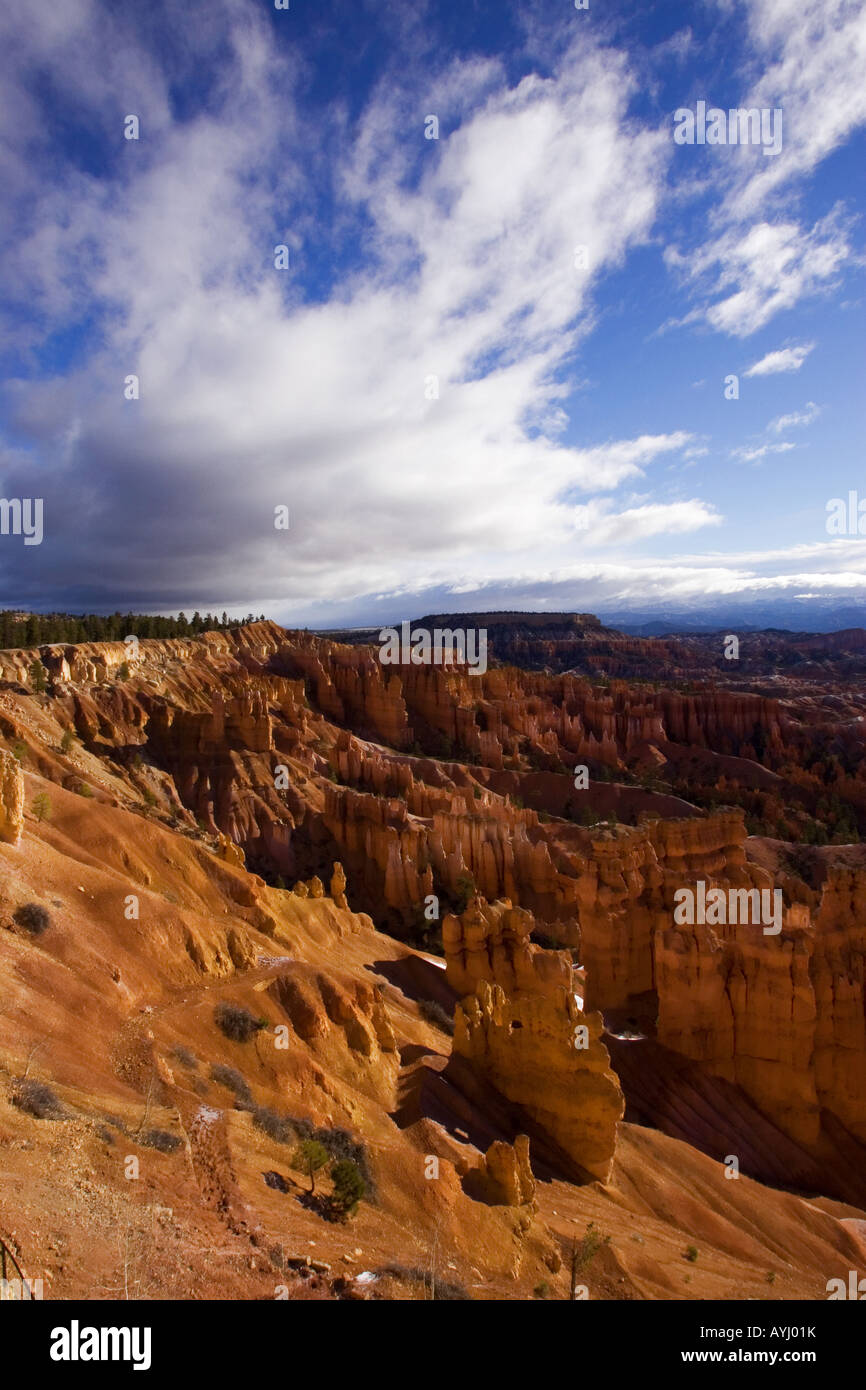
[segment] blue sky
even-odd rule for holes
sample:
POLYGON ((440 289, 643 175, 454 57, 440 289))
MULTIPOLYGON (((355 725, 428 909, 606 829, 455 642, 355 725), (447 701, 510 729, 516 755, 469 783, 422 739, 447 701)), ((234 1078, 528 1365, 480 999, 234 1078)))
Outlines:
POLYGON ((190 4, 36 0, 0 21, 2 206, 0 497, 45 499, 42 545, 0 534, 0 605, 38 608, 265 611, 290 625, 391 622, 430 610, 541 607, 619 614, 785 609, 849 608, 866 602, 866 534, 828 536, 826 503, 854 491, 866 502, 863 436, 865 8, 847 0, 702 0, 694 5, 439 3, 398 5, 226 0, 190 4), (675 111, 706 105, 781 110, 781 149, 674 142, 675 111), (277 506, 290 507, 289 531, 274 529, 277 506), (139 140, 123 138, 127 115, 139 117, 139 140), (274 247, 289 246, 288 270, 275 268, 274 247), (725 378, 736 375, 739 394, 726 400, 725 378), (140 397, 123 398, 134 373, 140 397))

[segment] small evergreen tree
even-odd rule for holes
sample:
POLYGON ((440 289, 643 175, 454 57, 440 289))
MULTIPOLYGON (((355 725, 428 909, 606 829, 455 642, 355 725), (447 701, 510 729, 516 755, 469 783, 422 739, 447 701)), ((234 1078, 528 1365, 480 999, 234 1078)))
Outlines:
POLYGON ((47 794, 43 792, 35 796, 32 806, 32 810, 35 817, 40 824, 44 820, 50 817, 51 811, 51 805, 50 800, 47 794))
POLYGON ((309 1193, 313 1194, 315 1190, 315 1174, 329 1162, 328 1150, 318 1141, 310 1138, 301 1143, 295 1153, 293 1161, 295 1167, 310 1177, 311 1185, 309 1193))
POLYGON ((354 1214, 366 1191, 366 1184, 356 1164, 351 1159, 343 1159, 335 1163, 331 1171, 333 1185, 332 1204, 339 1213, 347 1216, 354 1214))
POLYGON ((47 674, 45 669, 40 660, 36 659, 31 664, 29 671, 31 685, 35 693, 44 693, 47 685, 47 674))

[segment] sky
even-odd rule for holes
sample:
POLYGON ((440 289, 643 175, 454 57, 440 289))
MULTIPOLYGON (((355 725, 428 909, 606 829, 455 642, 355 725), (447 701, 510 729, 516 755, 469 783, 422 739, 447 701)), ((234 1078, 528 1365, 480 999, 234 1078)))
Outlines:
POLYGON ((30 0, 0 16, 0 499, 42 499, 42 543, 15 533, 14 509, 0 509, 0 607, 74 611, 262 611, 289 626, 377 625, 434 612, 516 608, 640 617, 669 613, 784 613, 788 625, 819 626, 819 613, 866 606, 866 469, 864 465, 864 202, 866 5, 845 0, 699 0, 680 2, 445 0, 412 3, 245 0, 30 0), (683 142, 700 105, 767 112, 756 143, 683 142), (845 502, 843 535, 827 524, 845 502))

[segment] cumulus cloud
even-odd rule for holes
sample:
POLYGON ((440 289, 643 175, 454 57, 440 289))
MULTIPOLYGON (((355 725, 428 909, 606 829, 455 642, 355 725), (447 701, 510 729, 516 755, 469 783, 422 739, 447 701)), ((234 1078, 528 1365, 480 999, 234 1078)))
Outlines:
MULTIPOLYGON (((760 571, 672 559, 673 538, 720 528, 721 512, 704 498, 653 486, 655 469, 673 472, 707 453, 706 444, 654 407, 651 421, 578 435, 566 412, 576 359, 600 319, 599 287, 654 235, 673 150, 670 134, 630 114, 638 83, 627 55, 586 28, 535 66, 488 57, 450 60, 407 18, 409 50, 356 108, 346 99, 310 108, 303 48, 274 42, 269 13, 249 0, 211 0, 206 26, 178 0, 165 0, 171 43, 133 9, 86 0, 35 0, 24 17, 7 7, 0 24, 9 70, 0 105, 17 138, 0 147, 0 226, 10 306, 0 347, 17 366, 4 394, 10 425, 0 450, 5 495, 45 498, 45 542, 0 552, 0 602, 46 606, 267 609, 282 617, 369 615, 371 608, 436 594, 569 596, 583 606, 621 594, 655 597, 776 580, 760 571), (78 120, 84 132, 75 158, 57 133, 78 120), (126 113, 140 115, 142 140, 121 139, 126 113), (439 140, 424 140, 425 113, 443 113, 439 140), (289 506, 290 531, 274 530, 274 507, 289 506), (289 247, 289 271, 274 268, 275 245, 289 247), (139 377, 140 399, 124 400, 124 378, 139 377)), ((743 335, 837 278, 848 256, 848 228, 841 210, 806 228, 793 216, 737 223, 751 168, 721 189, 725 208, 709 245, 681 256, 681 270, 710 297, 703 311, 720 330, 743 335)), ((746 375, 799 369, 812 344, 771 352, 746 375)), ((684 57, 693 44, 685 30, 670 51, 684 57)))
MULTIPOLYGON (((714 523, 713 508, 685 499, 632 508, 592 503, 689 444, 689 432, 674 430, 580 448, 562 442, 563 364, 593 326, 597 280, 649 234, 659 199, 667 143, 626 115, 633 82, 624 55, 581 38, 551 73, 509 84, 495 62, 447 64, 430 77, 431 90, 446 95, 454 129, 426 143, 415 72, 376 90, 355 126, 337 111, 337 162, 316 163, 314 134, 291 95, 297 65, 279 55, 253 7, 228 2, 220 11, 230 41, 219 81, 204 108, 182 122, 170 114, 166 78, 145 54, 131 64, 146 138, 126 148, 112 125, 122 170, 97 181, 65 171, 35 205, 29 231, 15 250, 15 274, 34 304, 99 314, 102 343, 83 368, 11 385, 17 440, 2 459, 7 493, 29 495, 34 451, 39 455, 47 537, 38 553, 7 560, 5 577, 28 602, 53 600, 72 573, 80 603, 265 603, 278 597, 284 607, 353 600, 403 584, 436 584, 457 570, 480 574, 569 548, 576 533, 619 544, 714 523), (316 201, 334 197, 345 241, 334 245, 333 282, 315 299, 305 292, 317 241, 316 201), (272 250, 278 241, 290 246, 290 271, 275 270, 272 250), (274 530, 274 507, 290 507, 290 531, 274 530), (140 399, 124 400, 124 378, 139 376, 140 399)), ((84 50, 91 29, 99 53, 101 9, 80 3, 49 51, 29 55, 34 65, 84 50)), ((83 62, 66 66, 66 81, 102 111, 112 77, 83 62)), ((194 60, 199 28, 177 14, 194 60)), ((9 185, 22 197, 30 192, 26 170, 18 167, 9 185)))

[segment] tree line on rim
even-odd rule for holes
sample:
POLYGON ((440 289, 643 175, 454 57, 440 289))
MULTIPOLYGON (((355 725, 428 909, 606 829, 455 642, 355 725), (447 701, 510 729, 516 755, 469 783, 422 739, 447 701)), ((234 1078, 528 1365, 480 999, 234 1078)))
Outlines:
POLYGON ((197 635, 205 632, 241 626, 257 621, 265 621, 265 615, 256 616, 251 613, 244 618, 230 618, 226 612, 219 616, 209 613, 203 615, 196 611, 189 619, 182 611, 175 617, 117 612, 107 616, 84 614, 77 615, 60 613, 38 614, 13 610, 2 610, 0 614, 0 649, 25 648, 50 644, 74 644, 86 642, 123 640, 128 635, 159 639, 197 635))

